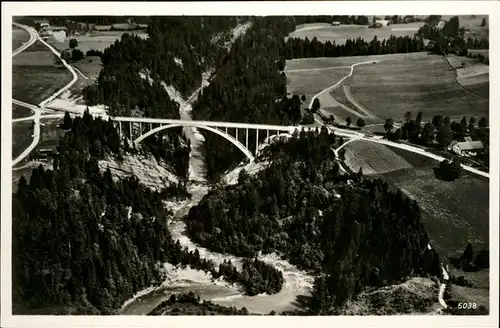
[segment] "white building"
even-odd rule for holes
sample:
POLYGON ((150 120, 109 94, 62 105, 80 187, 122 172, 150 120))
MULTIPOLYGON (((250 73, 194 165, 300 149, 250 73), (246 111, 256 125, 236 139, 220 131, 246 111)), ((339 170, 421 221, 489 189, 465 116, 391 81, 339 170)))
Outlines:
POLYGON ((376 20, 375 23, 377 25, 381 25, 379 26, 385 27, 389 25, 390 23, 390 21, 388 20, 376 20))
POLYGON ((465 141, 464 142, 452 141, 449 146, 448 149, 459 155, 465 155, 469 153, 482 151, 484 148, 483 142, 479 141, 474 141, 469 137, 464 137, 465 141))

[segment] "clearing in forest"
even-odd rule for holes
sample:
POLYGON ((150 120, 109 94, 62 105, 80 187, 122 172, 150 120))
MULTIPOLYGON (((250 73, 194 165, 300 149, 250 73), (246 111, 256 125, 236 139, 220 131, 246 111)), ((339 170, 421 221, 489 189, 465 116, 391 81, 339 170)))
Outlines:
POLYGON ((329 41, 338 44, 344 44, 347 39, 355 39, 360 37, 366 41, 371 41, 376 35, 379 40, 388 38, 392 35, 397 37, 402 36, 413 36, 424 23, 416 22, 417 23, 397 24, 379 28, 368 28, 368 26, 354 25, 333 26, 327 23, 316 23, 299 25, 294 32, 290 33, 289 37, 305 39, 307 37, 310 41, 315 37, 321 42, 329 41))

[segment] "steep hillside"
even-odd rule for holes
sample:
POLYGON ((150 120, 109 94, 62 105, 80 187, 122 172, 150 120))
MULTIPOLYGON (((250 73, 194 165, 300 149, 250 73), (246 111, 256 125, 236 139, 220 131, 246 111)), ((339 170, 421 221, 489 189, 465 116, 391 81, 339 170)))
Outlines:
POLYGON ((347 301, 369 286, 379 287, 398 282, 407 277, 430 274, 440 276, 439 256, 427 247, 429 240, 421 222, 419 206, 400 192, 394 190, 381 180, 366 179, 357 174, 341 176, 337 165, 328 150, 334 142, 324 129, 319 135, 302 132, 288 140, 275 143, 264 150, 263 159, 273 157, 271 166, 251 177, 244 171, 240 172, 237 185, 222 186, 208 193, 199 204, 191 209, 186 220, 189 234, 196 242, 211 250, 243 256, 253 256, 258 253, 277 253, 300 268, 313 272, 318 276, 311 299, 307 303, 307 314, 334 313, 345 306, 347 301))

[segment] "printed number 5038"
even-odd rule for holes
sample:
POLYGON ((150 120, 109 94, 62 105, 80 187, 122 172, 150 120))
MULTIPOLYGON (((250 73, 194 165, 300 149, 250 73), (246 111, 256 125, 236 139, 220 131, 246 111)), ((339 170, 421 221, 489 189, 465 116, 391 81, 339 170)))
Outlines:
POLYGON ((476 309, 477 305, 476 303, 458 303, 458 309, 476 309))

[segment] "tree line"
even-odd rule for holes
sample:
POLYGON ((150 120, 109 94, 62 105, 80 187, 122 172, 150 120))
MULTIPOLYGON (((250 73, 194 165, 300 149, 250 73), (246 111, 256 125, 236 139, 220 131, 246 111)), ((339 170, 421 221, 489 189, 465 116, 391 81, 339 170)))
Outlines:
POLYGON ((450 53, 455 53, 462 56, 467 55, 467 49, 489 49, 489 41, 487 37, 483 37, 479 38, 471 36, 466 36, 466 31, 464 27, 460 27, 460 24, 458 16, 454 16, 444 23, 444 26, 440 27, 438 24, 440 21, 440 16, 430 18, 427 23, 419 29, 417 34, 421 37, 432 41, 431 42, 430 48, 432 52, 442 55, 446 55, 450 53))
POLYGON ((420 52, 425 50, 424 42, 421 37, 400 36, 398 37, 391 35, 390 37, 381 41, 375 36, 369 43, 360 37, 353 39, 347 39, 344 44, 337 44, 334 42, 327 41, 324 43, 318 41, 316 37, 311 40, 306 37, 305 39, 297 38, 288 38, 285 45, 282 55, 287 59, 307 58, 328 57, 361 56, 386 54, 420 52))
POLYGON ((162 302, 147 315, 249 315, 248 311, 245 307, 239 310, 234 307, 226 307, 215 304, 210 301, 201 301, 199 296, 195 296, 194 292, 188 292, 190 293, 177 295, 174 294, 170 296, 168 300, 162 302))
POLYGON ((145 116, 152 117, 178 118, 178 109, 174 102, 170 100, 162 84, 171 85, 183 95, 187 96, 200 86, 202 73, 223 60, 225 56, 224 37, 241 19, 240 17, 152 17, 147 29, 148 35, 147 39, 126 33, 100 55, 103 67, 100 73, 97 83, 85 89, 85 99, 90 104, 102 103, 110 106, 110 112, 126 116, 135 107, 145 111, 145 116), (152 81, 146 81, 140 77, 138 73, 150 74, 152 81), (215 38, 218 34, 223 37, 215 38))
POLYGON ((257 260, 247 261, 241 274, 229 263, 216 268, 213 262, 201 259, 197 251, 189 251, 173 240, 168 228, 168 218, 173 214, 163 203, 166 194, 171 197, 181 198, 190 196, 183 186, 173 184, 168 190, 153 191, 141 185, 136 177, 115 181, 109 168, 102 173, 98 161, 108 156, 122 157, 127 150, 121 148, 119 137, 111 122, 93 118, 86 112, 84 116, 63 122, 64 128, 70 128, 60 139, 53 163, 53 170, 45 169, 41 166, 33 170, 29 179, 21 176, 17 191, 13 195, 13 221, 12 234, 13 256, 13 314, 42 313, 48 310, 52 314, 110 314, 139 290, 161 283, 165 277, 160 263, 188 265, 247 287, 249 293, 275 292, 280 290, 283 282, 281 272, 257 260))
MULTIPOLYGON (((209 86, 205 88, 193 106, 193 117, 197 120, 206 120, 268 124, 287 125, 298 122, 300 118, 296 108, 292 110, 286 100, 286 76, 283 70, 283 62, 278 61, 281 50, 284 44, 284 37, 294 29, 293 19, 289 17, 256 17, 251 20, 252 24, 243 37, 235 41, 228 55, 217 69, 216 73, 209 86)), ((243 158, 241 152, 224 139, 211 133, 202 132, 205 138, 205 157, 209 179, 215 179, 232 164, 243 158)), ((255 148, 255 133, 251 131, 249 135, 249 147, 255 148)))
POLYGON ((480 151, 478 158, 484 161, 485 165, 489 166, 489 139, 488 118, 484 116, 480 117, 479 120, 472 116, 468 118, 464 116, 460 121, 451 121, 450 116, 435 115, 430 122, 423 124, 423 113, 419 112, 414 120, 412 113, 408 111, 404 116, 404 122, 401 128, 395 129, 394 120, 391 118, 386 119, 384 126, 387 138, 392 141, 403 140, 408 140, 414 143, 427 146, 437 146, 442 149, 448 147, 453 140, 462 140, 464 137, 469 136, 476 140, 480 140, 484 145, 484 150, 480 151))
POLYGON ((331 24, 333 22, 339 22, 343 25, 352 25, 350 24, 359 25, 367 25, 370 23, 368 17, 363 15, 356 16, 352 15, 351 16, 345 15, 322 15, 316 16, 313 15, 309 16, 293 16, 296 25, 306 24, 311 23, 327 23, 331 24))
POLYGON ((361 172, 342 175, 330 149, 338 140, 324 129, 318 132, 296 132, 290 140, 282 140, 269 146, 262 158, 273 158, 271 166, 252 177, 242 171, 237 185, 223 187, 213 190, 196 206, 191 209, 186 219, 188 231, 195 241, 212 250, 243 256, 252 256, 260 251, 264 254, 275 252, 300 268, 314 272, 318 275, 311 300, 308 304, 309 314, 326 314, 332 312, 332 307, 341 307, 352 297, 368 286, 383 286, 414 275, 440 275, 439 259, 436 253, 426 248, 429 240, 422 224, 420 210, 417 203, 379 179, 364 179, 361 172))

